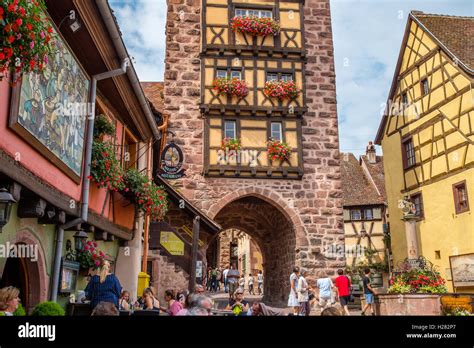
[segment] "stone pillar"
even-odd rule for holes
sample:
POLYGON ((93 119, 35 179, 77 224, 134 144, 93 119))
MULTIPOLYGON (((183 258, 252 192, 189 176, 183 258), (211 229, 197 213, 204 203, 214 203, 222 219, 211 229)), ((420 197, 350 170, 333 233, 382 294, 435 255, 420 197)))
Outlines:
POLYGON ((407 247, 407 251, 408 259, 416 259, 420 257, 419 250, 419 246, 417 237, 416 226, 416 222, 419 220, 417 216, 413 215, 408 215, 403 218, 403 220, 405 223, 405 227, 407 247))

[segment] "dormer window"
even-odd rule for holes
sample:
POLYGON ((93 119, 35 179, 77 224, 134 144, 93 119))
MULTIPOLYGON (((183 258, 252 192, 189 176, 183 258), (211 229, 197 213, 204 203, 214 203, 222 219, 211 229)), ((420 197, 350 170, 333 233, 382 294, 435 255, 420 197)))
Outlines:
POLYGON ((235 12, 235 16, 242 17, 249 17, 268 18, 273 18, 273 14, 271 10, 267 10, 247 9, 236 9, 235 12))

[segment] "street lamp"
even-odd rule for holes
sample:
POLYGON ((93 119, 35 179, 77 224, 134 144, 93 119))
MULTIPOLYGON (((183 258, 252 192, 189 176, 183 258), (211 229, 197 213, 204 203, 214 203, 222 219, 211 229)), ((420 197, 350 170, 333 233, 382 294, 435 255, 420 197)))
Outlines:
POLYGON ((0 192, 0 231, 1 233, 3 227, 7 224, 10 218, 12 207, 15 202, 16 204, 16 201, 13 197, 8 191, 7 189, 1 187, 0 192))
POLYGON ((84 245, 84 240, 87 239, 88 235, 87 234, 84 230, 80 229, 73 235, 75 245, 75 249, 78 253, 83 251, 84 245))

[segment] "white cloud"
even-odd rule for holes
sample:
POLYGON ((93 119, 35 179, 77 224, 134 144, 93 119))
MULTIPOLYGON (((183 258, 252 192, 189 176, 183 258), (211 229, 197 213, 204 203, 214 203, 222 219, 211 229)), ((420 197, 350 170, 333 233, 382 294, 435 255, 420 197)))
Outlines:
POLYGON ((335 50, 336 85, 337 91, 341 151, 362 154, 368 141, 374 139, 381 119, 381 110, 389 92, 409 12, 414 9, 430 13, 473 16, 472 3, 468 0, 409 0, 397 1, 377 0, 331 0, 331 11, 335 50))

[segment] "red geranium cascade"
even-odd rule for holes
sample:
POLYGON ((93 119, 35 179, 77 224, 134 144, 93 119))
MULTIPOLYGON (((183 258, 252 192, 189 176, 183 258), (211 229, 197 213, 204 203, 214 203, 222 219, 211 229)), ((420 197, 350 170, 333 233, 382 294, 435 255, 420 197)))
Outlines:
POLYGON ((247 96, 249 92, 248 88, 245 81, 235 78, 230 79, 226 78, 218 78, 214 80, 213 89, 218 92, 219 95, 223 94, 235 96, 239 98, 243 98, 247 96))
POLYGON ((2 0, 0 4, 0 81, 10 73, 14 75, 14 85, 24 73, 42 73, 45 67, 48 63, 48 56, 51 56, 55 48, 54 31, 46 16, 46 6, 44 0, 2 0))
POLYGON ((290 146, 286 143, 278 140, 273 140, 273 139, 267 142, 267 150, 268 156, 271 161, 277 161, 275 160, 284 161, 288 160, 290 159, 292 150, 290 146))
POLYGON ((265 84, 263 94, 270 98, 277 98, 281 100, 288 99, 292 100, 297 98, 300 93, 296 85, 293 81, 269 81, 265 84))
POLYGON ((275 36, 279 34, 280 28, 279 22, 270 18, 261 18, 254 16, 237 16, 232 19, 231 27, 234 32, 246 33, 255 36, 268 36, 270 35, 275 36))

